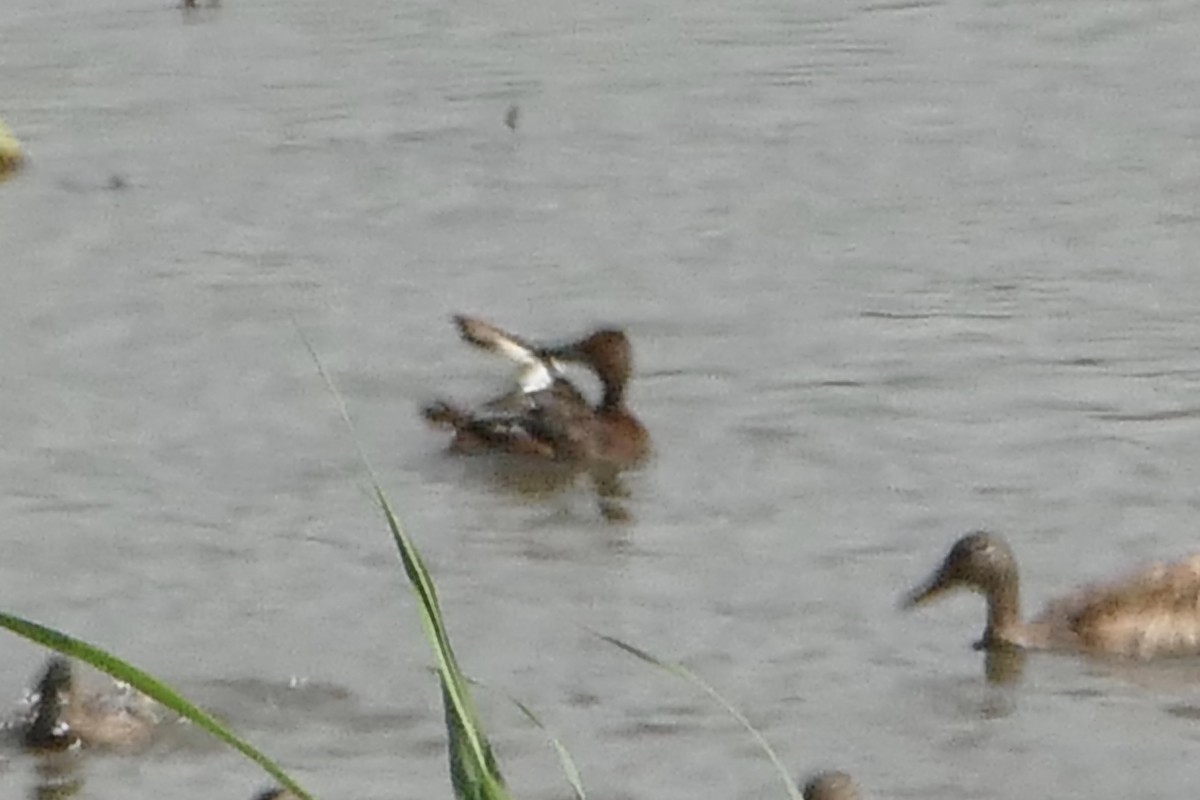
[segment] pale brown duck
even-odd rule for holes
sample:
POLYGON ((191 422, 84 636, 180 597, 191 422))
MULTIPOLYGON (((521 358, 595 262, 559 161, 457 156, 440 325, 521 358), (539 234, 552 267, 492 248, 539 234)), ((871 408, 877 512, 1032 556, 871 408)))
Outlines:
POLYGON ((22 745, 31 750, 62 750, 76 745, 122 751, 139 750, 149 743, 158 720, 152 710, 151 701, 138 693, 130 691, 119 696, 86 693, 76 683, 70 661, 60 656, 51 656, 36 687, 31 719, 21 728, 22 745))
POLYGON ((1200 554, 1179 562, 1155 564, 1116 581, 1090 586, 1048 605, 1041 615, 1026 623, 1021 617, 1017 563, 1009 546, 1000 536, 976 531, 959 539, 934 574, 903 601, 906 608, 922 605, 954 589, 963 587, 984 595, 987 603, 987 624, 977 649, 993 649, 1006 647, 1077 652, 1095 656, 1110 655, 1146 659, 1157 657, 1200 654, 1200 554))

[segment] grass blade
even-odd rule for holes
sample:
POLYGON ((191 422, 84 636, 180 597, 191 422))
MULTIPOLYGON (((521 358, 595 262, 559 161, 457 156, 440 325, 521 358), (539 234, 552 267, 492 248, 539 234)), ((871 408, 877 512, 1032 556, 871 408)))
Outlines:
POLYGON ((490 745, 484 733, 464 676, 459 668, 444 626, 434 584, 416 548, 394 513, 359 438, 343 397, 302 329, 296 324, 297 331, 326 386, 334 398, 371 485, 373 497, 384 516, 397 548, 410 586, 417 597, 423 626, 435 655, 447 722, 451 776, 456 795, 461 800, 508 800, 508 794, 490 745))
POLYGON ((695 685, 714 700, 749 732, 775 767, 783 782, 791 800, 802 800, 801 792, 790 774, 766 739, 749 721, 746 717, 712 687, 692 671, 681 664, 663 661, 644 650, 614 637, 592 631, 594 635, 632 655, 642 661, 666 671, 695 685))
POLYGON ((269 758, 240 738, 206 712, 188 701, 167 685, 151 675, 99 648, 63 633, 17 616, 0 612, 0 626, 37 643, 83 662, 129 685, 240 752, 259 765, 282 785, 302 800, 314 799, 269 758))
MULTIPOLYGON (((561 768, 568 783, 571 787, 576 800, 586 800, 586 796, 577 767, 567 748, 555 734, 547 727, 536 713, 527 705, 515 697, 501 690, 499 693, 520 710, 529 721, 542 731, 554 748, 559 759, 561 768)), ((476 680, 470 679, 472 685, 486 689, 491 689, 486 685, 476 680)))
POLYGON ((548 729, 534 712, 524 703, 513 697, 508 697, 528 719, 545 734, 555 749, 565 776, 574 793, 576 800, 586 800, 586 798, 579 772, 573 759, 564 744, 548 729))

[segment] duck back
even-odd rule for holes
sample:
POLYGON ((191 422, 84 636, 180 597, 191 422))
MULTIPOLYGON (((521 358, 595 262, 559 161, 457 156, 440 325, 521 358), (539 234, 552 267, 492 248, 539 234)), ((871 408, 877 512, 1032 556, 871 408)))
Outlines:
POLYGON ((1029 627, 1034 644, 1056 649, 1074 649, 1096 654, 1108 654, 1146 659, 1154 657, 1200 654, 1200 554, 1179 562, 1156 564, 1116 582, 1088 587, 1073 595, 1051 604, 1029 627))

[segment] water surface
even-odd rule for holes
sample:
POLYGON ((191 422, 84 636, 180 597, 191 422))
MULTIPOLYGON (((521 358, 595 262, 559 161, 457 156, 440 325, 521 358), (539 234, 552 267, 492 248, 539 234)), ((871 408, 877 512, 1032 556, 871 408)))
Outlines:
MULTIPOLYGON (((7 278, 0 296, 0 513, 4 522, 0 606, 90 638, 165 676, 223 715, 328 798, 449 797, 440 709, 417 616, 343 430, 292 325, 302 324, 344 388, 372 460, 435 573, 461 660, 474 676, 533 705, 569 745, 595 798, 781 797, 747 737, 710 702, 592 638, 595 627, 685 661, 742 707, 799 773, 828 766, 855 772, 871 797, 1002 798, 1184 797, 1200 776, 1195 664, 1136 669, 1059 657, 1033 658, 1018 686, 989 687, 970 643, 983 622, 979 601, 965 598, 905 617, 895 602, 966 528, 1001 530, 1019 553, 1030 607, 1083 580, 1192 550, 1200 492, 1199 152, 1200 10, 1192 3, 671 1, 664 3, 234 2, 190 15, 161 1, 8 2, 0 19, 0 113, 27 146, 31 168, 0 188, 0 246, 7 278), (628 328, 640 363, 631 401, 657 439, 658 459, 627 481, 629 524, 608 525, 585 488, 533 498, 448 455, 414 410, 433 396, 485 397, 505 382, 505 369, 456 342, 448 314, 475 311, 531 336, 555 337, 604 321, 628 328), (515 133, 503 124, 512 103, 522 110, 515 133)), ((264 781, 255 769, 185 730, 139 758, 89 758, 79 798, 245 798, 264 781)), ((497 692, 480 698, 517 796, 550 800, 566 794, 551 751, 497 692)), ((0 698, 19 698, 42 654, 11 638, 0 652, 0 698)), ((0 792, 32 797, 34 762, 10 752, 0 759, 0 792)))

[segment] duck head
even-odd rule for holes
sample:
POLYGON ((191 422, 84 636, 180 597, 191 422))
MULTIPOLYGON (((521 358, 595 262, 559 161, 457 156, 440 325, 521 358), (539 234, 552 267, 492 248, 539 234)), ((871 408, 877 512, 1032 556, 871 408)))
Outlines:
POLYGON ((47 662, 46 666, 37 686, 38 694, 45 698, 53 698, 70 689, 72 681, 72 670, 69 660, 60 656, 53 656, 47 662))
POLYGON ((805 785, 802 793, 804 800, 859 800, 859 793, 853 780, 847 773, 836 771, 828 771, 811 776, 805 785))
POLYGON ((965 535, 956 542, 940 566, 927 581, 908 595, 903 602, 903 608, 911 608, 925 604, 956 588, 966 588, 992 598, 1004 591, 1016 591, 1017 572, 1015 557, 1006 542, 999 537, 985 532, 979 531, 965 535))
POLYGON ((49 750, 66 748, 74 743, 75 738, 63 719, 64 711, 72 686, 73 676, 70 661, 60 656, 53 656, 48 660, 42 675, 37 684, 33 718, 24 732, 24 746, 34 750, 49 750))
POLYGON ((556 347, 547 348, 543 351, 546 357, 563 361, 582 363, 592 368, 604 386, 606 403, 613 404, 620 402, 623 390, 632 373, 632 349, 626 334, 618 329, 601 329, 576 342, 556 347))

